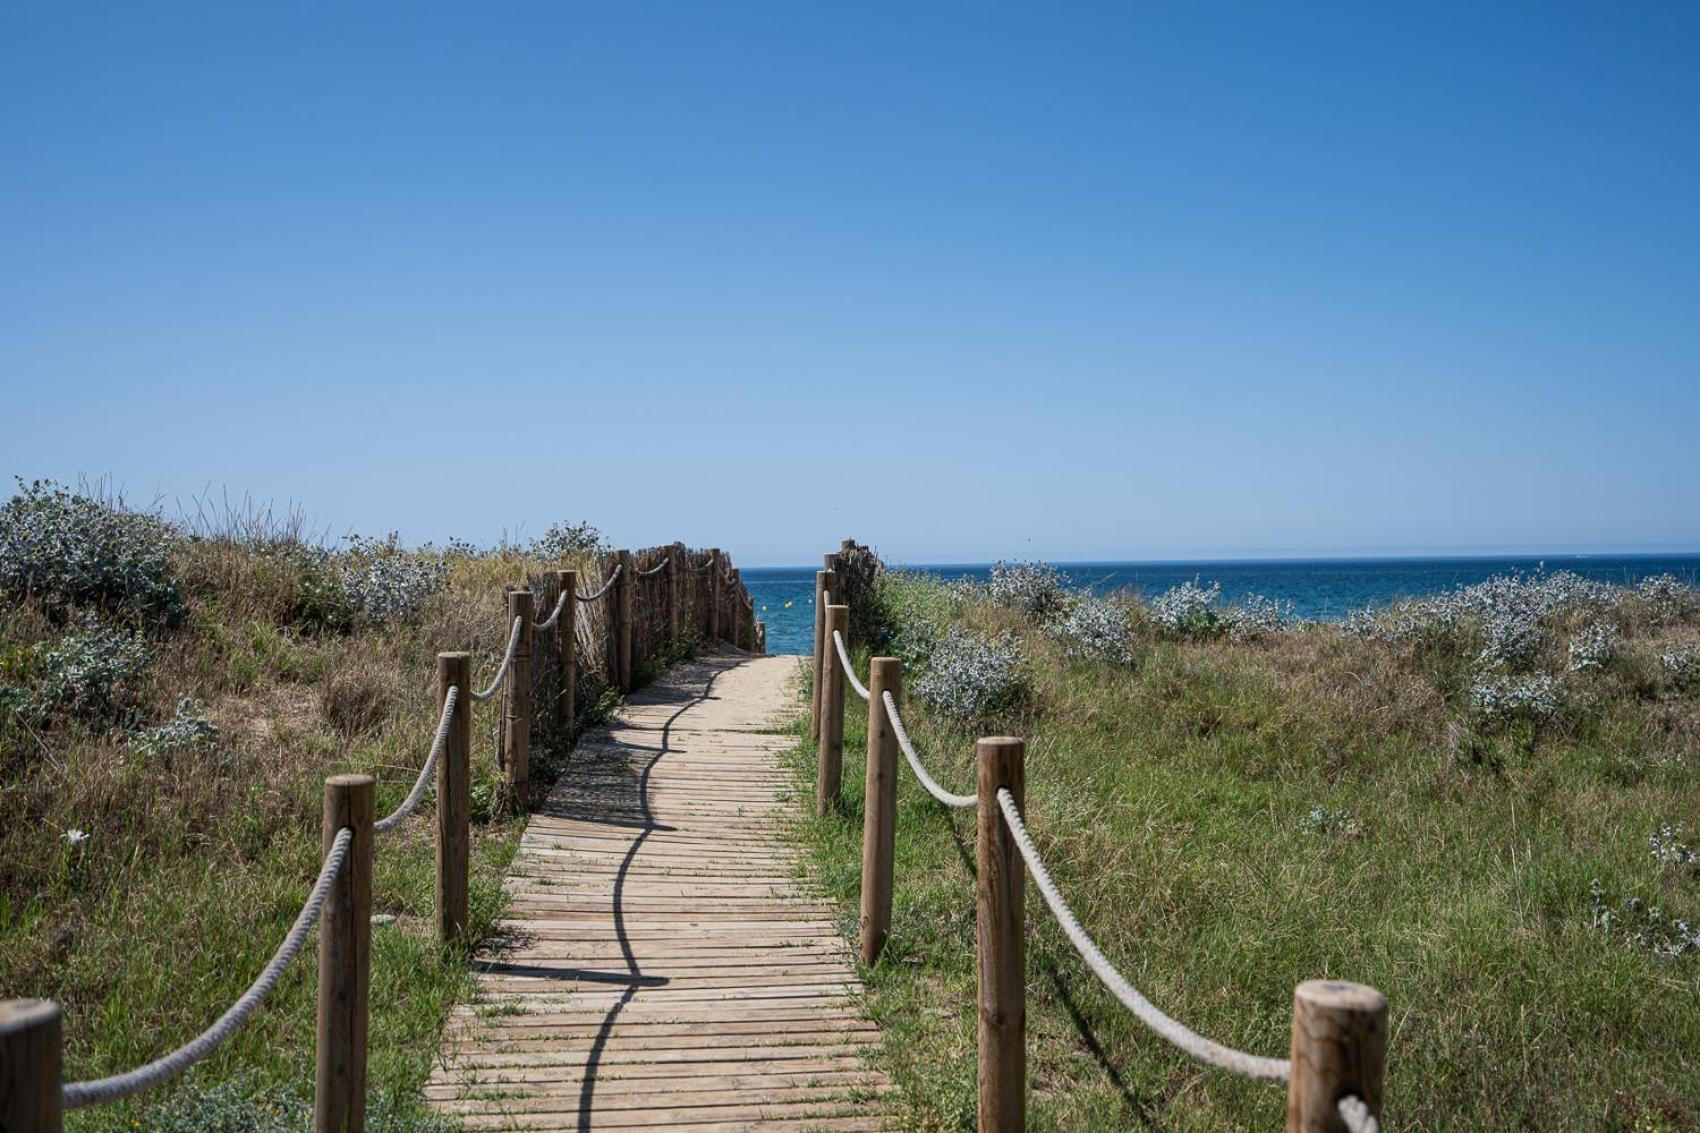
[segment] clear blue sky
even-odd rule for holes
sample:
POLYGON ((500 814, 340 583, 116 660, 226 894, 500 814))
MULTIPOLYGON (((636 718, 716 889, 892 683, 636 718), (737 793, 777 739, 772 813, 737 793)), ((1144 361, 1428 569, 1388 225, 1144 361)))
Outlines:
POLYGON ((719 542, 746 563, 802 563, 851 534, 903 560, 1700 545, 1700 4, 1028 5, 712 3, 298 5, 38 2, 0 8, 0 473, 111 476, 133 496, 184 499, 206 487, 299 504, 330 529, 483 540, 584 516, 622 543, 719 542))

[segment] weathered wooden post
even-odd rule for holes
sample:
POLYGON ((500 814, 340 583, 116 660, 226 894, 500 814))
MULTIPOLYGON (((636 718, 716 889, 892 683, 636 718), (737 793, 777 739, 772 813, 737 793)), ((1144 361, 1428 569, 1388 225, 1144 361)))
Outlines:
POLYGON ((1024 805, 1024 742, 1018 738, 998 737, 978 740, 977 866, 978 1054, 978 1133, 1021 1133, 1025 1129, 1024 866, 997 799, 999 789, 1009 789, 1018 807, 1024 805))
POLYGON ((814 687, 812 693, 811 718, 811 738, 818 741, 821 734, 822 704, 825 671, 824 666, 826 651, 823 647, 827 596, 836 586, 836 575, 831 569, 817 571, 814 613, 814 687))
POLYGON ((576 717, 575 691, 576 683, 576 619, 578 575, 576 570, 559 570, 558 575, 560 588, 565 597, 557 625, 560 666, 560 688, 557 704, 557 720, 562 737, 571 737, 576 717))
POLYGON ((628 550, 621 550, 616 553, 619 574, 615 582, 616 662, 618 687, 622 694, 629 693, 633 686, 632 663, 632 625, 634 578, 633 558, 628 550))
POLYGON ((711 649, 718 644, 720 631, 719 607, 723 584, 721 572, 721 553, 719 548, 711 548, 708 567, 705 572, 706 584, 705 588, 707 607, 707 638, 711 649))
POLYGON ((666 586, 668 617, 668 640, 671 645, 676 645, 680 638, 681 610, 681 591, 679 581, 680 564, 683 558, 684 551, 682 543, 674 543, 669 550, 666 568, 666 586))
POLYGON ((529 800, 529 753, 533 703, 532 688, 532 660, 535 612, 534 593, 529 590, 513 590, 508 593, 508 618, 510 626, 516 617, 520 620, 519 634, 508 676, 506 712, 502 734, 504 759, 506 766, 510 807, 515 814, 523 813, 529 800))
POLYGON ((436 914, 439 941, 449 946, 465 946, 469 922, 470 780, 472 699, 471 694, 471 655, 464 652, 439 652, 437 675, 439 714, 449 689, 457 689, 457 699, 437 771, 436 914))
POLYGON ((765 656, 767 652, 766 635, 767 637, 765 621, 758 621, 757 627, 755 651, 759 654, 765 656))
POLYGON ((342 828, 353 831, 347 855, 322 909, 320 926, 315 1107, 315 1133, 357 1133, 364 1128, 367 1075, 374 778, 367 775, 339 775, 325 780, 321 851, 327 855, 342 828))
POLYGON ((733 621, 726 634, 733 644, 743 649, 743 594, 737 591, 740 580, 737 567, 733 566, 726 574, 726 596, 729 600, 728 605, 731 609, 733 621))
POLYGON ((870 663, 868 714, 860 928, 860 955, 863 963, 872 965, 881 953, 889 933, 892 903, 898 745, 883 699, 888 691, 895 700, 901 697, 901 662, 896 658, 876 657, 870 663))
POLYGON ((1381 1116, 1385 1052, 1387 1040, 1387 1001, 1379 991, 1363 984, 1311 979, 1295 988, 1291 1046, 1291 1066, 1286 1123, 1287 1133, 1342 1133, 1346 1128, 1337 1110, 1341 1098, 1354 1095, 1361 1099, 1372 1116, 1381 1116))
POLYGON ((838 659, 832 638, 833 631, 843 632, 848 623, 848 607, 834 604, 828 607, 823 628, 825 658, 823 666, 825 679, 822 702, 823 715, 817 773, 817 814, 823 816, 829 812, 840 791, 842 775, 842 754, 845 685, 843 669, 838 659))
POLYGON ((42 999, 23 999, 0 1002, 0 1130, 40 1133, 62 1133, 63 1054, 62 1013, 58 1003, 42 999))

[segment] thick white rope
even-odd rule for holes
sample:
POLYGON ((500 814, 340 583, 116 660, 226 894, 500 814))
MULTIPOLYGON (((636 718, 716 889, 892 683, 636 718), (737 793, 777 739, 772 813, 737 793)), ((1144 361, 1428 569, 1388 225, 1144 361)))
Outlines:
POLYGON ((170 1053, 132 1071, 110 1077, 63 1085, 63 1107, 68 1110, 119 1100, 167 1081, 213 1052, 241 1026, 273 988, 296 955, 319 916, 323 905, 344 863, 353 835, 351 828, 341 829, 324 859, 318 879, 288 934, 254 983, 206 1031, 170 1053))
POLYGON ((620 575, 623 568, 622 564, 616 566, 599 589, 589 594, 579 593, 574 595, 579 601, 588 602, 600 598, 610 590, 620 575))
POLYGON ((842 665, 842 670, 849 683, 863 701, 867 701, 871 698, 869 691, 857 678, 841 634, 838 630, 834 630, 832 635, 835 646, 842 665))
POLYGON ((1358 1095, 1347 1095, 1338 1101, 1337 1106, 1340 1117, 1350 1133, 1381 1133, 1381 1124, 1378 1118, 1371 1114, 1367 1105, 1358 1095))
POLYGON ((475 701, 483 701, 488 699, 501 687, 515 656, 523 620, 522 616, 516 616, 513 621, 512 628, 504 657, 493 681, 485 690, 472 692, 472 696, 475 701))
POLYGON ((650 577, 661 572, 668 564, 670 560, 670 556, 666 556, 656 565, 646 570, 641 569, 637 571, 638 577, 650 577))
POLYGON ((554 628, 569 597, 569 591, 563 590, 559 596, 556 604, 548 618, 535 624, 534 630, 546 631, 554 628))
POLYGON ((953 808, 964 808, 975 807, 979 801, 976 795, 959 795, 946 791, 927 772, 913 746, 902 722, 893 694, 886 690, 882 695, 888 718, 900 745, 916 777, 927 791, 940 803, 953 808))
POLYGON ((1244 1053, 1204 1038, 1162 1012, 1128 983, 1092 941, 1058 891, 1033 844, 1009 789, 1000 787, 996 797, 1016 843, 1044 899, 1068 937, 1096 976, 1118 1000, 1158 1035, 1201 1062, 1245 1077, 1281 1081, 1290 1079, 1291 1062, 1244 1053))
POLYGON ((389 815, 374 822, 374 830, 378 833, 386 833, 398 826, 410 816, 424 796, 428 785, 434 776, 437 765, 445 746, 459 693, 458 687, 451 686, 447 691, 443 708, 432 746, 424 765, 408 795, 396 810, 389 815))

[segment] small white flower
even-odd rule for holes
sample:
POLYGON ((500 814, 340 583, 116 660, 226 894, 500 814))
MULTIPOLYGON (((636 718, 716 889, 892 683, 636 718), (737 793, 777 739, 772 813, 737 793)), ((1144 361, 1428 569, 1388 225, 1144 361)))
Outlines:
POLYGON ((87 832, 79 828, 68 828, 65 833, 67 840, 74 846, 86 841, 90 836, 87 832))

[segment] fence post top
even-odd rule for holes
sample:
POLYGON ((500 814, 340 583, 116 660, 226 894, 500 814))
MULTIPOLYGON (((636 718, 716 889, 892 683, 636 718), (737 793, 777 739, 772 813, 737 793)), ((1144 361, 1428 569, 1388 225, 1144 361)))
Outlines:
POLYGON ((1302 982, 1296 985, 1294 993, 1295 1002, 1302 1002, 1324 1009, 1357 1012, 1384 1012, 1388 1004, 1384 994, 1371 986, 1344 981, 1316 979, 1302 982))
POLYGON ((63 1015, 58 1003, 49 999, 30 998, 0 1001, 0 1035, 17 1034, 56 1021, 63 1015))
POLYGON ((995 736, 991 737, 982 737, 977 740, 977 747, 982 750, 994 750, 1024 747, 1025 742, 1022 738, 1007 736, 995 736))
POLYGON ((340 774, 328 777, 325 781, 326 787, 345 788, 375 787, 375 777, 368 774, 340 774))
POLYGON ((437 654, 438 659, 444 661, 456 661, 464 659, 470 659, 472 653, 465 651, 442 651, 437 654))

